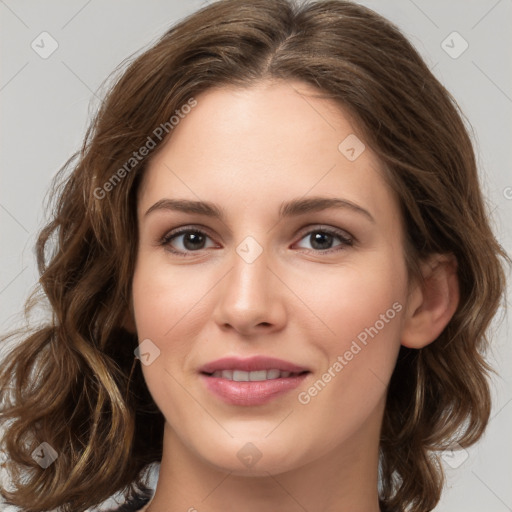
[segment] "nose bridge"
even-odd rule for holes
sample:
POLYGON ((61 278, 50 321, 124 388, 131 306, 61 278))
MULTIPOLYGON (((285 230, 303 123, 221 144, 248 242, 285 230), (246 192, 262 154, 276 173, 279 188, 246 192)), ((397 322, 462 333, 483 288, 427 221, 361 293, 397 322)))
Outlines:
POLYGON ((246 236, 234 249, 230 263, 230 269, 220 290, 215 313, 215 318, 219 325, 230 325, 237 330, 248 332, 259 324, 278 324, 282 321, 283 305, 279 303, 278 289, 274 281, 275 277, 270 269, 272 265, 270 252, 253 236, 246 236))
POLYGON ((269 285, 269 251, 252 236, 246 236, 235 248, 235 253, 232 259, 233 269, 228 280, 228 291, 231 301, 232 299, 231 307, 240 308, 244 308, 252 310, 258 305, 262 305, 267 297, 267 288, 269 285))

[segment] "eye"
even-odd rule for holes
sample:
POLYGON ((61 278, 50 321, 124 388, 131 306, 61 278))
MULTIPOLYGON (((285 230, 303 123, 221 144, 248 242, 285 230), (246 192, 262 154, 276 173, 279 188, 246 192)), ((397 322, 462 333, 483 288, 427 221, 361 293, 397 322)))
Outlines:
POLYGON ((162 240, 161 244, 167 247, 168 250, 173 253, 185 257, 187 252, 193 252, 202 250, 206 248, 205 244, 206 240, 210 238, 205 232, 196 228, 184 228, 167 234, 162 240), (178 248, 174 247, 173 244, 178 246, 178 248))
POLYGON ((342 250, 347 246, 352 246, 354 241, 352 237, 345 232, 334 228, 324 227, 320 227, 309 231, 303 236, 301 240, 308 240, 312 247, 312 252, 336 252, 342 250), (332 244, 336 238, 341 242, 332 247, 332 244))

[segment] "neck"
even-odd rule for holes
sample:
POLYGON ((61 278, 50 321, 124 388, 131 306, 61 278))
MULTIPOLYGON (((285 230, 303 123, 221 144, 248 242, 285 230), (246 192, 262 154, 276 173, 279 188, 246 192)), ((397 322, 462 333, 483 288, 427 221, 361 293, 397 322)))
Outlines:
POLYGON ((180 441, 173 429, 166 423, 164 434, 164 449, 157 488, 153 499, 146 512, 226 512, 226 503, 230 503, 230 510, 243 510, 247 512, 259 512, 263 509, 278 510, 282 512, 294 512, 308 510, 319 512, 379 512, 377 487, 378 471, 378 447, 379 431, 372 422, 368 422, 369 427, 358 432, 343 445, 337 447, 297 468, 275 474, 270 469, 256 476, 249 476, 224 468, 216 467, 199 457, 180 441))

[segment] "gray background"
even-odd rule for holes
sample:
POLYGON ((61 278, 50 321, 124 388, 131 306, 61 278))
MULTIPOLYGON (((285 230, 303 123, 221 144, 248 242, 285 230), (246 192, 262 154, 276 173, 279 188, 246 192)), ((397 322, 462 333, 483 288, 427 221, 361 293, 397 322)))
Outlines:
MULTIPOLYGON (((43 201, 53 175, 80 145, 92 112, 99 104, 99 85, 124 58, 149 46, 173 23, 206 3, 201 1, 155 0, 151 2, 106 0, 38 1, 0 0, 1 74, 0 78, 1 132, 0 231, 1 247, 0 282, 0 333, 23 323, 21 312, 24 301, 38 279, 33 249, 37 233, 44 223, 43 201), (30 45, 45 30, 58 42, 58 49, 44 60, 30 45)), ((386 0, 360 1, 397 24, 420 52, 434 73, 455 97, 474 129, 474 141, 482 177, 482 182, 500 241, 509 252, 512 245, 512 171, 512 71, 511 67, 512 39, 512 0, 386 0), (449 56, 441 44, 456 30, 470 46, 457 59, 449 56)), ((512 511, 512 355, 506 311, 503 307, 504 321, 498 326, 490 358, 499 375, 493 379, 494 404, 492 418, 484 439, 467 453, 467 459, 455 468, 446 463, 448 483, 436 512, 499 512, 512 511)), ((461 49, 462 40, 448 40, 453 52, 461 49)))

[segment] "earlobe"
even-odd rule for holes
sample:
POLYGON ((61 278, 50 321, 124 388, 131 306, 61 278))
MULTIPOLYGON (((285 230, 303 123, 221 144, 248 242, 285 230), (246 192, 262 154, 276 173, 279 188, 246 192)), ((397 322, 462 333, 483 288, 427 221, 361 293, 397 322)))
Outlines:
POLYGON ((401 343, 406 347, 420 349, 437 339, 453 316, 458 306, 459 300, 459 285, 457 273, 457 261, 453 255, 434 254, 421 267, 423 280, 415 283, 409 297, 402 333, 401 343))

